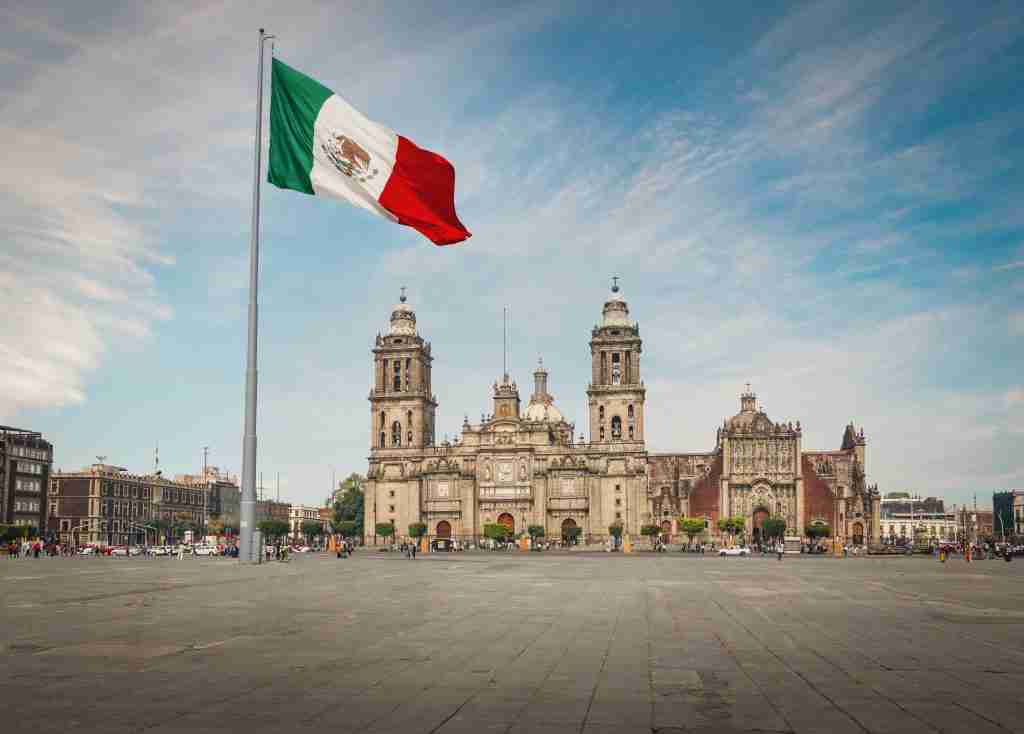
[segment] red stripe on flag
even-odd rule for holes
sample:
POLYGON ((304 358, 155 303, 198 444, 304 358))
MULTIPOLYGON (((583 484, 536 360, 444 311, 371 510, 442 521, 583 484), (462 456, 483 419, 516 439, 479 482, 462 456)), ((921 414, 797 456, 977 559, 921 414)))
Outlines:
POLYGON ((455 211, 454 200, 455 169, 443 156, 420 148, 404 137, 399 135, 395 166, 379 199, 380 205, 395 215, 401 224, 414 228, 437 245, 445 245, 457 243, 469 238, 471 234, 460 222, 455 211))

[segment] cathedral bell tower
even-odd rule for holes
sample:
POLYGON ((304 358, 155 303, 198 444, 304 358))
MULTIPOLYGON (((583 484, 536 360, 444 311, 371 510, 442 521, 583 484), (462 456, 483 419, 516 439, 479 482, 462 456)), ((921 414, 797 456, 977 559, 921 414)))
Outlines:
POLYGON ((593 328, 590 344, 592 359, 592 376, 588 394, 591 442, 644 442, 644 416, 645 388, 640 377, 641 342, 638 324, 630 323, 628 306, 621 296, 616 276, 613 281, 611 298, 604 304, 601 324, 593 328))
POLYGON ((369 395, 371 406, 371 450, 407 448, 417 449, 433 445, 435 434, 435 416, 437 403, 432 393, 431 372, 431 346, 417 334, 415 311, 408 305, 404 286, 399 301, 392 312, 387 335, 377 335, 374 350, 374 386, 369 395))

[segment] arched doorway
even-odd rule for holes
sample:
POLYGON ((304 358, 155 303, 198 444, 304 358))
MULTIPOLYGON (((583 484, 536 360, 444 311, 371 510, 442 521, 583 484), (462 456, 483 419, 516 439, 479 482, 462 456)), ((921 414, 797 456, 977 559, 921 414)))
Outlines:
POLYGON ((752 537, 755 544, 759 545, 765 541, 763 530, 764 523, 770 516, 769 511, 765 508, 761 507, 754 511, 752 519, 752 537))
POLYGON ((436 537, 441 538, 451 538, 451 526, 449 522, 441 520, 436 527, 436 537))
POLYGON ((515 525, 513 516, 508 513, 501 513, 497 519, 497 523, 503 525, 508 529, 510 533, 514 533, 515 529, 515 525))
POLYGON ((864 525, 860 522, 855 522, 852 527, 852 541, 854 546, 860 546, 864 544, 864 525))
POLYGON ((575 544, 579 534, 579 529, 575 521, 571 518, 568 518, 562 521, 561 527, 562 541, 568 544, 575 544))

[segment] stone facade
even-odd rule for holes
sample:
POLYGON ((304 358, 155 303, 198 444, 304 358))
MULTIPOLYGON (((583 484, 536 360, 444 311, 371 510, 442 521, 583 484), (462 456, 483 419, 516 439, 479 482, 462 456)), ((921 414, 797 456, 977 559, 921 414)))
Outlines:
POLYGON ((366 542, 374 543, 376 523, 393 524, 397 538, 405 537, 410 523, 426 522, 429 536, 480 537, 485 524, 501 522, 520 533, 530 525, 542 525, 549 537, 560 537, 565 526, 578 526, 586 539, 604 538, 614 523, 635 536, 644 525, 658 524, 666 535, 676 535, 680 515, 705 517, 712 537, 719 517, 743 515, 752 534, 769 517, 784 518, 789 537, 801 537, 807 524, 827 523, 839 537, 856 543, 878 538, 877 491, 865 486, 865 437, 849 424, 836 451, 803 451, 801 423, 775 423, 757 408, 756 397, 749 389, 740 396, 741 410, 718 429, 712 451, 662 454, 648 453, 645 443, 646 390, 641 374, 642 339, 616 284, 603 308, 601 322, 591 330, 592 376, 587 388, 590 443, 575 438, 575 426, 561 415, 547 386, 548 373, 540 362, 534 373, 533 391, 524 410, 518 386, 506 373, 492 388, 492 411, 474 424, 465 418, 461 435, 452 442, 435 442, 436 399, 431 392, 431 347, 417 332, 415 316, 404 295, 392 313, 389 334, 377 336, 374 350, 374 386, 369 395, 372 435, 366 488, 366 542))

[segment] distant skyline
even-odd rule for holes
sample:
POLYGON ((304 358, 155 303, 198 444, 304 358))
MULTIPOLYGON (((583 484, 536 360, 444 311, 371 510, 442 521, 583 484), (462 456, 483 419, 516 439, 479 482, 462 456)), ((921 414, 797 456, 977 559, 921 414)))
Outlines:
POLYGON ((356 108, 454 163, 458 212, 474 238, 440 250, 415 233, 337 203, 264 186, 260 353, 259 472, 281 479, 281 498, 306 503, 323 501, 332 481, 366 469, 373 342, 406 285, 421 335, 433 344, 439 440, 490 409, 490 387, 502 370, 502 308, 512 308, 510 372, 527 399, 537 358, 542 355, 558 408, 586 434, 587 340, 616 274, 643 340, 650 451, 708 450, 748 381, 773 421, 802 421, 805 449, 836 449, 848 421, 865 428, 870 483, 962 503, 1024 485, 1018 447, 1024 437, 1024 190, 1023 7, 1010 2, 851 4, 845 2, 676 4, 520 3, 470 9, 459 3, 377 3, 350 10, 335 3, 223 1, 173 4, 26 2, 0 9, 9 36, 0 55, 0 128, 7 142, 0 200, 0 423, 41 431, 55 446, 55 469, 79 469, 100 455, 135 472, 151 471, 156 443, 165 475, 196 472, 209 445, 209 463, 240 474, 257 28, 276 34, 276 55, 346 97, 356 108))

